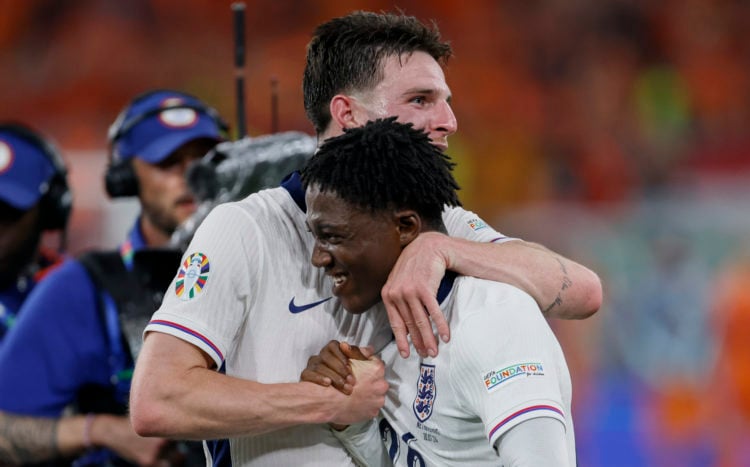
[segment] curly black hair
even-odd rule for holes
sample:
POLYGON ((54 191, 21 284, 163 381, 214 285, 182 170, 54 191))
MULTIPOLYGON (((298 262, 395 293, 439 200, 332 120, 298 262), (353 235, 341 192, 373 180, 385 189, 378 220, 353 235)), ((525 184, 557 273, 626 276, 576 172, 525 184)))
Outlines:
POLYGON ((445 206, 461 206, 456 190, 460 189, 452 174, 454 164, 449 157, 431 143, 428 135, 424 132, 415 130, 412 124, 398 123, 394 117, 369 122, 361 127, 347 129, 342 135, 327 139, 317 152, 308 162, 302 173, 302 183, 305 189, 310 185, 317 185, 321 191, 333 192, 347 202, 364 209, 374 212, 392 209, 414 209, 431 228, 438 229, 442 226, 442 212, 445 206))

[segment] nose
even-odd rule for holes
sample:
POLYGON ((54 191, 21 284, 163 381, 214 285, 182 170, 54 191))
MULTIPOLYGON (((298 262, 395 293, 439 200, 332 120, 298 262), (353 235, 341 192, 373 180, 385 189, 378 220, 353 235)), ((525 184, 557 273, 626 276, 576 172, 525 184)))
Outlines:
POLYGON ((311 264, 316 267, 320 268, 324 268, 330 265, 332 261, 331 255, 325 250, 321 247, 318 241, 316 241, 312 251, 311 258, 311 264))
POLYGON ((439 108, 437 114, 434 124, 435 131, 441 132, 446 137, 447 137, 453 134, 457 131, 457 121, 455 115, 449 102, 444 101, 439 104, 439 108))

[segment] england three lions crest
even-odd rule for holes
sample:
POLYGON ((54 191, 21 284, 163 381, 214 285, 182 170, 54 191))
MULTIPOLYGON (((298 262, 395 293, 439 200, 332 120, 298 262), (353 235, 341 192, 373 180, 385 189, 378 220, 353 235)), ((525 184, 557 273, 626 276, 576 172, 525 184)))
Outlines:
POLYGON ((424 422, 429 419, 432 413, 436 396, 435 375, 435 365, 421 364, 420 371, 420 375, 417 382, 417 387, 416 396, 413 405, 413 409, 416 416, 420 422, 424 422))

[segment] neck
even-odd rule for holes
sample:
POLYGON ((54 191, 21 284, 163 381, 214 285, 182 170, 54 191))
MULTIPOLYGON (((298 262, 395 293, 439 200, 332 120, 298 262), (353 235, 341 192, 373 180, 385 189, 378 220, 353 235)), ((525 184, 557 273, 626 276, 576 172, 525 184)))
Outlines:
POLYGON ((336 127, 332 122, 327 129, 321 133, 317 134, 317 143, 320 147, 325 141, 327 139, 334 137, 339 136, 343 134, 343 129, 336 127))
POLYGON ((146 217, 142 216, 140 224, 141 232, 147 246, 153 248, 166 246, 169 242, 171 238, 171 234, 169 234, 155 225, 146 217))

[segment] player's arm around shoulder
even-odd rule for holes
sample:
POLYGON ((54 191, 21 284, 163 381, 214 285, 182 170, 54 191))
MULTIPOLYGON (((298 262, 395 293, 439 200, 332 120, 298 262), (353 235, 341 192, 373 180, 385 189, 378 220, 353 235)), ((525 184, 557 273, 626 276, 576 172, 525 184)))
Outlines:
POLYGON ((585 319, 593 315, 600 309, 603 298, 603 290, 601 280, 593 270, 571 259, 565 257, 539 244, 520 240, 514 240, 499 245, 506 248, 509 259, 519 256, 518 261, 523 265, 523 257, 527 256, 530 262, 526 268, 529 273, 525 277, 526 283, 519 279, 520 288, 531 294, 546 317, 562 319, 585 319))
POLYGON ((529 293, 548 317, 570 319, 584 319, 597 312, 602 302, 602 286, 598 276, 588 268, 536 244, 506 237, 495 230, 475 214, 462 208, 447 208, 442 216, 449 235, 433 232, 425 232, 403 250, 381 293, 401 357, 409 356, 409 343, 406 336, 410 334, 412 343, 420 355, 437 355, 437 347, 431 326, 434 322, 443 341, 448 342, 451 332, 434 298, 439 282, 446 270, 451 270, 460 274, 514 285, 529 293))
POLYGON ((602 287, 598 275, 588 268, 548 249, 541 245, 506 236, 500 233, 475 213, 456 206, 446 209, 443 216, 449 235, 458 240, 443 250, 449 268, 462 274, 515 285, 530 294, 537 302, 541 310, 553 318, 574 319, 587 318, 599 310, 602 300, 602 287), (475 244, 467 244, 459 239, 470 240, 475 244))
POLYGON ((518 287, 531 295, 544 313, 550 317, 566 319, 581 319, 588 318, 599 310, 603 295, 601 282, 597 274, 588 268, 570 259, 564 257, 538 244, 516 239, 500 242, 484 243, 451 237, 444 237, 435 242, 434 250, 445 258, 446 267, 461 274, 499 282, 504 282, 518 287))

